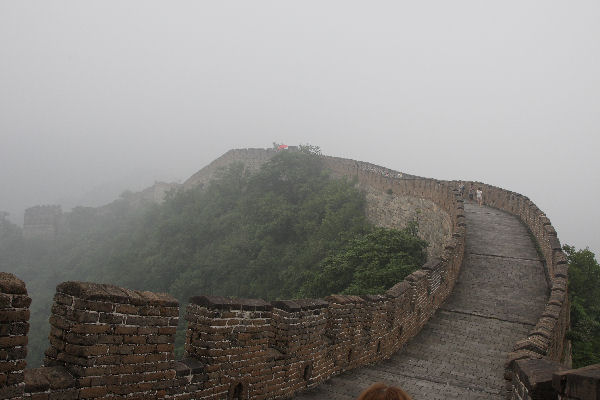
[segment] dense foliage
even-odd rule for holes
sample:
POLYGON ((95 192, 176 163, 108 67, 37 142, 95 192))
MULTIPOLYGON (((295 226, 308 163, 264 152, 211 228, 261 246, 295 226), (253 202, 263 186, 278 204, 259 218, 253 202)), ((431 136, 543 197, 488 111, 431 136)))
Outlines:
POLYGON ((571 305, 571 329, 567 336, 572 342, 573 367, 577 368, 600 363, 600 266, 593 253, 589 249, 577 250, 573 247, 566 245, 562 247, 567 255, 569 264, 569 297, 571 305))
POLYGON ((408 275, 425 262, 426 256, 424 250, 426 243, 419 239, 408 230, 400 231, 381 228, 376 228, 370 233, 356 237, 349 242, 342 251, 331 255, 324 260, 319 271, 313 273, 301 289, 301 294, 308 296, 320 296, 326 293, 357 294, 375 294, 382 293, 408 275))
POLYGON ((331 180, 323 171, 318 158, 299 153, 283 153, 266 164, 257 174, 248 174, 240 163, 232 166, 206 188, 175 193, 164 205, 154 208, 147 213, 135 236, 126 243, 130 250, 114 253, 111 262, 104 271, 104 276, 125 286, 174 293, 183 300, 199 293, 245 297, 260 297, 268 299, 295 296, 310 272, 318 268, 320 261, 331 252, 338 249, 352 237, 366 233, 371 229, 364 216, 364 198, 349 182, 331 180), (130 271, 123 277, 123 269, 130 271))
POLYGON ((171 193, 163 204, 138 206, 123 198, 103 208, 77 208, 67 214, 61 232, 55 240, 24 240, 19 228, 4 220, 0 233, 0 268, 24 279, 33 298, 30 340, 30 365, 37 365, 47 344, 49 309, 56 284, 70 279, 110 283, 131 288, 172 293, 183 305, 191 295, 206 294, 270 299, 328 295, 334 293, 380 293, 400 280, 424 263, 426 243, 415 236, 414 229, 403 231, 375 228, 365 218, 365 197, 348 181, 330 179, 321 164, 317 148, 307 146, 300 152, 281 152, 255 173, 249 173, 242 164, 231 165, 206 187, 171 193))

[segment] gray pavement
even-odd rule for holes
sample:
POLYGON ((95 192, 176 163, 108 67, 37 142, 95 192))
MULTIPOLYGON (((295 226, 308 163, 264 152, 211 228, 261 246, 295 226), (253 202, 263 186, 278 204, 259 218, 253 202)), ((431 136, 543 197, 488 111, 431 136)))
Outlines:
POLYGON ((466 203, 465 208, 468 229, 464 262, 453 292, 420 333, 400 351, 387 360, 342 374, 309 391, 298 394, 293 398, 299 400, 355 400, 363 389, 378 381, 401 387, 416 400, 461 399, 504 399, 503 365, 507 354, 517 341, 524 338, 542 313, 546 299, 547 288, 542 265, 525 227, 513 216, 495 209, 466 203))

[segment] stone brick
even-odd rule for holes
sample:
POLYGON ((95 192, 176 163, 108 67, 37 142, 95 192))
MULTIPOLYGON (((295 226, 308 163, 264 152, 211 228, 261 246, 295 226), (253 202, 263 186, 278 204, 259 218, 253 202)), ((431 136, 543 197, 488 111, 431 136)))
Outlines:
POLYGON ((26 295, 13 295, 12 298, 11 303, 12 307, 17 308, 29 308, 29 307, 31 303, 32 299, 26 295))
POLYGON ((4 272, 0 272, 0 292, 7 294, 27 294, 25 283, 14 275, 9 273, 4 272))
POLYGON ((4 337, 0 337, 0 348, 11 348, 17 346, 23 346, 27 345, 29 339, 25 336, 6 336, 4 337))
MULTIPOLYGON (((97 323, 99 324, 80 324, 66 325, 66 329, 67 329, 74 333, 89 334, 100 334, 105 333, 111 330, 111 326, 107 324, 97 323)), ((52 318, 55 316, 51 316, 51 320, 52 318)))
POLYGON ((21 321, 25 322, 29 320, 30 313, 28 309, 11 310, 9 309, 0 309, 0 323, 13 322, 21 322, 21 321))
POLYGON ((90 398, 95 398, 103 396, 108 394, 109 393, 107 388, 103 387, 91 387, 87 388, 83 388, 79 390, 79 398, 83 399, 90 398))

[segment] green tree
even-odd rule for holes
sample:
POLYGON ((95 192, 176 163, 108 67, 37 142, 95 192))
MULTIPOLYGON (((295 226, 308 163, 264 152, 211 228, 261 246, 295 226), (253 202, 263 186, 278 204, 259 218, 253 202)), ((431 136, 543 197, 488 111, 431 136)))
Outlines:
POLYGON ((565 245, 563 249, 567 255, 569 266, 569 298, 571 305, 571 328, 567 335, 572 342, 573 367, 578 368, 588 365, 600 363, 600 267, 593 252, 588 249, 578 250, 571 246, 565 245))
POLYGON ((299 150, 307 154, 317 155, 321 155, 321 150, 319 146, 316 146, 308 144, 303 144, 299 145, 299 150))
POLYGON ((426 261, 426 251, 427 243, 415 236, 414 228, 401 231, 383 228, 377 228, 366 234, 352 239, 342 251, 327 258, 323 262, 323 268, 311 277, 301 289, 301 293, 310 296, 322 296, 335 293, 350 294, 380 294, 419 268, 426 261))

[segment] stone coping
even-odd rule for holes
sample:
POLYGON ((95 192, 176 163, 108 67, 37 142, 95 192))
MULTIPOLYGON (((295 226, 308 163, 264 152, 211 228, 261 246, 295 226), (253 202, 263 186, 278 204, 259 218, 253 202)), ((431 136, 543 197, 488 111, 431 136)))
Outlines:
POLYGON ((325 308, 329 305, 329 302, 321 299, 298 299, 294 300, 283 300, 275 301, 271 302, 274 308, 282 309, 286 311, 294 312, 306 310, 313 310, 325 308))
POLYGON ((25 283, 14 275, 10 273, 4 272, 0 272, 0 292, 7 294, 27 294, 25 283))
POLYGON ((76 386, 76 379, 62 366, 54 366, 52 367, 42 367, 30 369, 26 369, 24 372, 24 380, 25 384, 24 391, 27 393, 35 393, 44 392, 48 390, 56 390, 70 388, 76 386))
POLYGON ((126 304, 139 305, 167 306, 172 307, 178 306, 178 301, 173 296, 163 293, 157 293, 146 291, 141 291, 122 288, 114 285, 85 282, 70 281, 59 284, 56 292, 77 297, 83 299, 93 301, 103 301, 126 304))
POLYGON ((268 311, 272 309, 272 305, 269 303, 261 299, 256 299, 234 298, 219 296, 207 296, 204 295, 200 296, 194 296, 189 299, 189 303, 213 309, 237 310, 256 311, 268 311))

